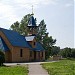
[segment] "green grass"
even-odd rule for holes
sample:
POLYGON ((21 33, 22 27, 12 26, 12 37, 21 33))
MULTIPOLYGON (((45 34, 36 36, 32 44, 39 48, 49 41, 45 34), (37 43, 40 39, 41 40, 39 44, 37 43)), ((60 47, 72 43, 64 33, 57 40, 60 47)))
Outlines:
POLYGON ((0 67, 0 75, 28 75, 28 72, 27 67, 23 66, 13 66, 11 67, 0 67))
POLYGON ((71 59, 73 60, 60 60, 59 62, 45 63, 41 65, 48 71, 49 75, 75 75, 75 59, 71 59))

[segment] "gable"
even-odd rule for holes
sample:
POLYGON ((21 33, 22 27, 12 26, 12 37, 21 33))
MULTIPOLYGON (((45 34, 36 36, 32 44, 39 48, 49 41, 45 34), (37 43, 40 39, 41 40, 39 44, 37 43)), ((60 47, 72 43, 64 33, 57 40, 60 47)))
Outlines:
POLYGON ((0 37, 0 50, 6 51, 10 50, 9 49, 3 39, 0 37))

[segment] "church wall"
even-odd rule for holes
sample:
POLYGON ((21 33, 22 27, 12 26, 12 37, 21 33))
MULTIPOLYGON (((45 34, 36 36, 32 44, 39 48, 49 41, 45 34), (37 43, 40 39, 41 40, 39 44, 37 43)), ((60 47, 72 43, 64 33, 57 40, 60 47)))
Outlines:
MULTIPOLYGON (((6 37, 3 33, 4 32, 0 31, 0 36, 2 37, 9 49, 8 51, 4 52, 5 54, 5 58, 6 62, 19 62, 32 61, 34 60, 34 51, 32 51, 32 57, 30 57, 30 49, 29 48, 25 48, 12 46, 8 39, 6 37), (22 57, 20 57, 20 49, 24 50, 21 52, 23 52, 22 57)), ((42 53, 41 50, 39 54, 39 52, 36 52, 36 60, 41 60, 39 61, 45 60, 45 51, 43 51, 43 57, 41 57, 42 53), (40 53, 40 57, 39 55, 40 53)), ((35 48, 34 41, 36 44, 36 40, 34 38, 33 41, 29 42, 32 46, 34 48, 35 48)))
POLYGON ((45 49, 43 52, 43 60, 45 60, 45 49))
POLYGON ((41 61, 45 60, 45 51, 38 51, 36 53, 36 59, 37 61, 41 61), (42 57, 42 52, 43 52, 43 56, 42 57))
POLYGON ((31 51, 30 61, 34 61, 34 51, 31 51))
POLYGON ((10 50, 5 52, 4 51, 5 57, 5 62, 12 62, 12 54, 10 50))
POLYGON ((8 51, 4 52, 5 56, 5 62, 16 62, 29 61, 29 54, 30 56, 29 52, 29 48, 24 48, 12 46, 11 44, 2 31, 0 31, 0 36, 2 37, 9 49, 8 51), (23 57, 20 57, 20 49, 23 49, 23 57))
POLYGON ((13 47, 12 54, 12 62, 22 62, 29 61, 29 55, 30 57, 29 48, 25 48, 17 47, 13 47), (20 51, 22 48, 22 58, 20 55, 20 51))

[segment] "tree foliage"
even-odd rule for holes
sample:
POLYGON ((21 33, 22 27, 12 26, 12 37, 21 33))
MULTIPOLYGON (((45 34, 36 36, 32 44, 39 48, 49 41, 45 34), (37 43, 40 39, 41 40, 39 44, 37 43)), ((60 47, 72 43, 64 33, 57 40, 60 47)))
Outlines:
POLYGON ((67 48, 62 49, 60 52, 61 55, 66 58, 70 57, 71 59, 71 57, 74 58, 75 58, 75 49, 70 48, 66 47, 67 48))
POLYGON ((28 14, 26 15, 22 18, 21 22, 16 21, 15 23, 11 25, 10 29, 18 32, 22 35, 27 35, 28 34, 27 27, 29 19, 31 15, 32 14, 28 14))
POLYGON ((52 36, 48 36, 49 33, 47 32, 46 25, 44 20, 42 20, 39 25, 38 30, 37 40, 40 42, 41 42, 42 45, 46 51, 46 59, 50 56, 51 52, 51 50, 52 46, 56 43, 56 39, 53 39, 52 36))
POLYGON ((71 53, 71 57, 75 58, 75 49, 72 49, 71 53))
POLYGON ((54 46, 53 46, 51 50, 51 56, 56 55, 58 55, 60 51, 60 47, 54 46))
POLYGON ((15 31, 19 32, 19 27, 20 29, 19 24, 19 22, 17 20, 15 23, 11 25, 11 29, 13 29, 15 31))
MULTIPOLYGON (((56 43, 56 39, 53 39, 52 36, 48 36, 48 31, 47 33, 46 25, 44 20, 42 20, 39 24, 37 30, 37 38, 36 38, 38 42, 40 42, 46 51, 46 58, 48 58, 51 52, 52 51, 50 51, 52 46, 56 43)), ((27 24, 28 26, 28 21, 31 15, 30 14, 26 14, 28 15, 25 15, 22 19, 20 23, 17 21, 13 24, 11 25, 10 29, 14 30, 20 33, 21 35, 25 35, 25 37, 28 33, 27 24)))

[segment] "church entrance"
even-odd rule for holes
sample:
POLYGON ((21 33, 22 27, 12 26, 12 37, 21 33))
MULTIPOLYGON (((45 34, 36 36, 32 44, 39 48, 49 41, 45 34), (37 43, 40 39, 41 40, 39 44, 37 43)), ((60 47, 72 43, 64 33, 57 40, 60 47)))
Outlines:
POLYGON ((34 51, 34 61, 40 61, 40 51, 34 51))

